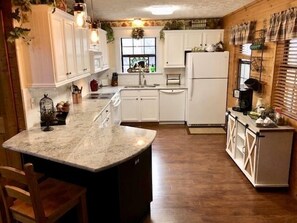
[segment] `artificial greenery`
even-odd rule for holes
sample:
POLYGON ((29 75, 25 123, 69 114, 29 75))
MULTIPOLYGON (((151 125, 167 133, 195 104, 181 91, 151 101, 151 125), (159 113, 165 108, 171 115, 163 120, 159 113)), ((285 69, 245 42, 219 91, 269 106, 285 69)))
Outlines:
POLYGON ((114 35, 113 30, 110 24, 111 23, 105 22, 103 23, 101 23, 101 28, 107 32, 106 34, 107 36, 107 43, 114 41, 114 35))
POLYGON ((29 45, 32 39, 33 38, 29 36, 29 34, 31 30, 28 28, 26 28, 24 24, 29 22, 28 17, 29 19, 29 15, 31 12, 31 8, 32 4, 49 4, 54 6, 55 8, 56 2, 55 0, 11 0, 12 2, 13 10, 11 14, 12 18, 17 22, 17 26, 16 24, 9 33, 7 41, 13 43, 11 42, 15 42, 16 39, 22 39, 29 45))
POLYGON ((171 22, 166 22, 164 27, 161 29, 160 34, 160 39, 164 39, 164 30, 183 30, 184 28, 184 23, 181 21, 174 20, 171 22))
POLYGON ((142 39, 144 35, 144 31, 143 28, 138 28, 140 27, 136 28, 133 28, 132 31, 132 38, 137 39, 142 39))

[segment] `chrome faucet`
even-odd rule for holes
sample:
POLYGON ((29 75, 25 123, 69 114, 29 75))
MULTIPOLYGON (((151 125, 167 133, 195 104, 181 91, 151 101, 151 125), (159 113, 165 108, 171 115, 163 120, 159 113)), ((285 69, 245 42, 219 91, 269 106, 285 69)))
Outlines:
POLYGON ((140 87, 142 84, 141 77, 142 73, 142 69, 140 67, 139 72, 139 83, 140 87))
POLYGON ((146 85, 146 81, 144 73, 142 67, 139 71, 139 85, 142 86, 142 82, 141 77, 142 76, 144 80, 144 85, 146 85))

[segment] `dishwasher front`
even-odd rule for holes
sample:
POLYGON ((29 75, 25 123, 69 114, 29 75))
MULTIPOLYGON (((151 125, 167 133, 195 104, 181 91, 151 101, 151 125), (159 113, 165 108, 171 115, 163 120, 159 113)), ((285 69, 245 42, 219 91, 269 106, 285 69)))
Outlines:
POLYGON ((186 105, 185 107, 186 99, 186 90, 182 89, 174 90, 160 90, 160 114, 159 119, 160 117, 160 122, 184 122, 185 120, 185 113, 186 105))

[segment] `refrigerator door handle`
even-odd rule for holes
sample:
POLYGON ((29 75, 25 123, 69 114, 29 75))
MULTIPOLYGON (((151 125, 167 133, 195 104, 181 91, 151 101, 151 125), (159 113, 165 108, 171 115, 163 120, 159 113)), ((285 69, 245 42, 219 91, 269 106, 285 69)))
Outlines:
POLYGON ((193 94, 194 90, 193 85, 194 79, 192 79, 194 78, 190 79, 189 84, 190 85, 189 88, 190 96, 189 100, 192 101, 193 94))

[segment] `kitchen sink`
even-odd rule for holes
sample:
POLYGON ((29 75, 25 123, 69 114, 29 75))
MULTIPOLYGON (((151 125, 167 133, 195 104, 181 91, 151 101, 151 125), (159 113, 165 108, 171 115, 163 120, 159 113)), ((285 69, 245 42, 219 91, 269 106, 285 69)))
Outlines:
POLYGON ((129 85, 127 86, 123 87, 125 88, 153 88, 157 86, 158 85, 129 85))

